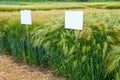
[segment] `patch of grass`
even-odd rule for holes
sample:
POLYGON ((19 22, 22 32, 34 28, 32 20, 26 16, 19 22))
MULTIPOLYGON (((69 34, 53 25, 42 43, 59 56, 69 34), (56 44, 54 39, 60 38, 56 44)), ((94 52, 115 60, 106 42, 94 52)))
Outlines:
POLYGON ((90 9, 88 8, 102 9, 106 7, 106 9, 111 9, 109 8, 114 9, 118 9, 119 7, 119 3, 81 3, 77 2, 79 3, 74 2, 70 2, 72 3, 68 2, 62 3, 64 2, 59 3, 55 2, 57 3, 48 3, 44 4, 46 3, 36 4, 30 4, 20 5, 22 4, 18 5, 0 5, 0 11, 9 11, 10 12, 15 11, 19 11, 23 9, 29 9, 34 11, 39 10, 62 10, 77 9, 88 9, 86 8, 90 9), (111 8, 112 7, 114 8, 111 8))
POLYGON ((38 4, 32 5, 34 4, 28 5, 0 5, 0 11, 20 11, 22 9, 29 9, 34 11, 37 10, 57 10, 70 9, 79 9, 77 8, 81 9, 84 9, 86 7, 82 6, 81 6, 77 4, 71 4, 67 3, 61 4, 57 3, 55 4, 38 4))
POLYGON ((89 8, 92 8, 101 9, 107 4, 96 4, 92 5, 88 5, 89 8))
POLYGON ((115 4, 117 5, 109 5, 103 8, 108 9, 120 9, 120 4, 115 4))

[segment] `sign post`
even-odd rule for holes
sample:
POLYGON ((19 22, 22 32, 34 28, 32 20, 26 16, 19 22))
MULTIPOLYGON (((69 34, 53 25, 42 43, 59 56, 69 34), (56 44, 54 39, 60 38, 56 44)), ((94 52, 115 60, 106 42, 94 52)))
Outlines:
POLYGON ((26 33, 27 39, 28 41, 28 35, 29 37, 28 32, 28 25, 26 23, 26 33))
POLYGON ((28 40, 28 25, 31 25, 32 24, 31 15, 31 11, 29 10, 21 10, 20 15, 21 13, 21 24, 25 24, 26 26, 26 32, 27 42, 28 40))
MULTIPOLYGON (((82 30, 83 28, 83 11, 65 11, 65 28, 70 29, 78 30, 82 30)), ((76 39, 78 39, 78 34, 77 36, 78 32, 76 30, 75 35, 76 33, 76 39)))
MULTIPOLYGON (((27 40, 26 44, 27 52, 28 53, 28 45, 29 39, 28 41, 29 36, 28 29, 28 25, 31 25, 32 24, 31 15, 31 11, 29 10, 22 10, 20 11, 21 19, 21 24, 25 24, 26 26, 26 42, 27 40)), ((23 52, 24 63, 25 62, 26 64, 27 60, 26 62, 25 52, 23 52)), ((29 55, 30 54, 28 54, 28 55, 29 55)))

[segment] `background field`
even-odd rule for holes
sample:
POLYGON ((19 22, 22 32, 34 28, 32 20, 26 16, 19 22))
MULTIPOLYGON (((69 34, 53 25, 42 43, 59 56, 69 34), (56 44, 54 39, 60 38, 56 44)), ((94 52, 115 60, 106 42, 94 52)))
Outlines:
POLYGON ((19 18, 20 20, 20 10, 27 9, 33 10, 32 11, 33 25, 34 23, 36 24, 40 24, 54 19, 62 16, 62 17, 64 16, 64 12, 67 10, 81 10, 85 12, 85 14, 88 13, 95 12, 102 13, 106 12, 107 13, 111 13, 111 12, 115 13, 119 13, 120 11, 120 4, 119 2, 105 3, 106 2, 102 3, 89 3, 73 2, 67 2, 63 3, 65 2, 57 3, 59 2, 55 3, 55 2, 53 3, 48 2, 44 3, 38 3, 22 5, 13 5, 1 4, 0 7, 0 14, 1 14, 0 16, 1 20, 4 19, 8 18, 10 19, 19 18))
POLYGON ((109 2, 93 3, 89 2, 85 3, 77 2, 54 2, 30 3, 26 2, 28 3, 6 4, 1 4, 0 7, 0 50, 4 52, 13 56, 14 60, 18 62, 22 62, 33 66, 37 66, 41 65, 44 67, 50 67, 57 75, 65 77, 68 80, 119 80, 120 78, 120 63, 119 65, 120 57, 120 6, 120 2, 109 2), (67 10, 80 10, 84 11, 84 29, 81 31, 66 29, 64 27, 64 12, 67 10), (26 36, 26 32, 25 25, 20 24, 20 10, 22 10, 23 9, 28 9, 32 10, 32 16, 33 24, 29 26, 29 40, 27 40, 26 36))

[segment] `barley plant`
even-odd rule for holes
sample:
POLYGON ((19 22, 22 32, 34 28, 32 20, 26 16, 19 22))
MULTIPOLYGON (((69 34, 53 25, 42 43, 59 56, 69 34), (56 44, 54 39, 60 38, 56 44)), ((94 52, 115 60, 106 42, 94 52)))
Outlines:
POLYGON ((26 36, 26 32, 25 25, 21 25, 19 19, 17 19, 10 21, 8 19, 4 19, 0 20, 0 49, 4 52, 8 52, 8 54, 12 55, 15 60, 16 61, 26 63, 30 65, 35 66, 43 65, 43 67, 49 66, 55 72, 59 75, 64 77, 68 80, 119 80, 120 78, 120 46, 119 48, 120 42, 120 18, 120 14, 118 13, 110 13, 106 14, 105 12, 101 13, 102 12, 93 12, 91 13, 85 13, 84 24, 84 28, 82 31, 67 29, 64 28, 64 17, 62 17, 40 25, 40 26, 31 25, 29 29, 29 36, 27 40, 26 36))
MULTIPOLYGON (((19 19, 14 19, 16 20, 9 21, 11 22, 4 20, 1 21, 0 30, 0 50, 4 52, 8 52, 11 56, 12 55, 15 60, 15 61, 27 63, 33 66, 36 66, 40 64, 41 62, 42 64, 43 58, 40 57, 43 57, 43 53, 42 55, 41 51, 44 52, 44 51, 45 50, 40 47, 33 47, 31 43, 30 42, 30 36, 31 38, 30 34, 27 40, 26 35, 26 30, 25 25, 21 25, 19 19)), ((31 28, 33 27, 35 26, 31 26, 31 28)))
POLYGON ((48 63, 52 68, 57 73, 62 76, 66 77, 66 79, 71 80, 115 80, 117 75, 117 79, 119 79, 119 68, 117 67, 120 60, 118 57, 117 60, 117 61, 116 65, 114 65, 114 62, 115 60, 112 62, 113 66, 110 64, 108 63, 112 63, 107 59, 116 59, 116 58, 108 58, 113 56, 109 56, 113 47, 113 46, 118 45, 120 41, 119 38, 120 34, 119 33, 119 26, 120 18, 114 16, 118 15, 120 14, 109 13, 111 14, 101 13, 102 14, 96 13, 92 13, 90 14, 85 14, 84 25, 84 29, 81 31, 79 31, 67 29, 64 28, 64 23, 63 19, 52 21, 54 22, 50 22, 43 25, 35 28, 31 33, 32 37, 32 42, 34 46, 43 46, 45 50, 49 60, 48 59, 48 63), (112 70, 108 70, 112 68, 110 67, 114 68, 112 70))

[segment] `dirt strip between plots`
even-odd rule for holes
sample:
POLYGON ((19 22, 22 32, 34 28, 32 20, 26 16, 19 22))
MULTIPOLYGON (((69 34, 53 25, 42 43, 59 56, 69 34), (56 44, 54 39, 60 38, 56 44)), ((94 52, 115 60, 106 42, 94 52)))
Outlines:
POLYGON ((11 60, 11 57, 6 55, 4 55, 0 53, 0 80, 63 80, 65 79, 55 76, 51 70, 47 70, 43 69, 45 70, 37 69, 33 69, 32 67, 22 64, 14 62, 12 58, 11 60))

